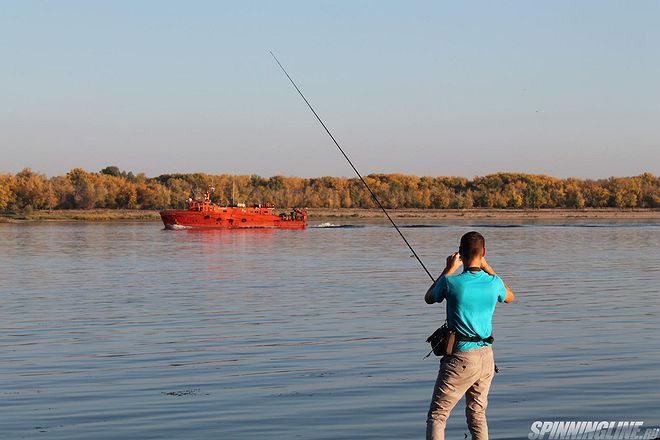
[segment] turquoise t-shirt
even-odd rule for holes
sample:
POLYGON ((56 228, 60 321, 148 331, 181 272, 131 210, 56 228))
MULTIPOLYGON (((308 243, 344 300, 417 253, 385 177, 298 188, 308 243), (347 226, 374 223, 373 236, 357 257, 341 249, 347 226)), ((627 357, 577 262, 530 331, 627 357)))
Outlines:
MULTIPOLYGON (((436 301, 441 302, 446 299, 447 319, 449 327, 468 337, 478 336, 485 339, 492 334, 492 318, 497 302, 503 302, 506 297, 506 288, 502 280, 496 275, 490 275, 483 271, 474 272, 467 271, 455 276, 441 276, 434 288, 433 294, 436 301)), ((457 350, 468 350, 490 345, 485 342, 476 342, 460 341, 457 346, 457 350)))

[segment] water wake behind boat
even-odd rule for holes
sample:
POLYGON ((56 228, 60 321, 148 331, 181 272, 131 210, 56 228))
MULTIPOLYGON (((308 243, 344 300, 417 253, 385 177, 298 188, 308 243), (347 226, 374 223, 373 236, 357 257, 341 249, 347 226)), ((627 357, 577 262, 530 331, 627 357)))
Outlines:
POLYGON ((311 227, 316 228, 360 228, 365 226, 356 225, 346 224, 340 225, 327 222, 314 226, 311 227))

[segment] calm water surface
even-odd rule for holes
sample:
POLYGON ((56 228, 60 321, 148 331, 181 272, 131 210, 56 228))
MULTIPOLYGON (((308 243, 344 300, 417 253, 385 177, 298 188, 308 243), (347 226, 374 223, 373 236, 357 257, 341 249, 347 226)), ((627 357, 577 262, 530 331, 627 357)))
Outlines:
MULTIPOLYGON (((54 224, 0 225, 0 431, 2 439, 256 439, 411 439, 423 437, 426 413, 438 365, 437 358, 422 360, 427 348, 424 338, 444 321, 444 305, 427 306, 421 299, 430 282, 392 229, 380 222, 367 222, 344 228, 312 228, 302 231, 164 231, 158 223, 54 224)), ((438 273, 463 232, 476 228, 486 236, 491 264, 518 294, 518 303, 497 306, 495 321, 495 353, 501 372, 494 380, 488 413, 492 439, 526 438, 533 420, 643 420, 647 425, 660 425, 660 338, 660 234, 660 224, 637 221, 593 224, 503 223, 474 221, 403 229, 429 267, 438 273)), ((459 404, 449 421, 448 439, 463 439, 466 429, 463 405, 459 404)))

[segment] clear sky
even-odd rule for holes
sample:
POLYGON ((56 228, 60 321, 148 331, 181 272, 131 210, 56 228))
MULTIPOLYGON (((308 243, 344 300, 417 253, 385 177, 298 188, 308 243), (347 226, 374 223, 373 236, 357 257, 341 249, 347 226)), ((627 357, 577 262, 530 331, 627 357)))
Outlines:
POLYGON ((54 176, 79 166, 95 172, 108 164, 151 175, 168 172, 253 173, 263 175, 352 176, 350 169, 267 52, 273 49, 362 172, 473 176, 500 171, 543 173, 557 176, 600 177, 634 175, 646 171, 660 175, 660 1, 356 1, 66 1, 0 0, 0 171, 15 172, 27 166, 54 176))

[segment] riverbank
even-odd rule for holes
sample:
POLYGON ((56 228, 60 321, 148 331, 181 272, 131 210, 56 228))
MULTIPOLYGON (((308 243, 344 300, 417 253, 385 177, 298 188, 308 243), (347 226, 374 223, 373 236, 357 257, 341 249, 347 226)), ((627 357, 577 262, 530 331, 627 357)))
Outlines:
MULTIPOLYGON (((560 219, 564 218, 623 219, 660 219, 660 209, 621 209, 611 208, 593 209, 496 209, 478 208, 476 209, 407 209, 387 210, 391 217, 402 219, 485 219, 503 220, 514 219, 560 219)), ((380 209, 330 209, 317 208, 308 210, 310 219, 337 218, 379 218, 384 216, 380 209)))
POLYGON ((86 222, 138 221, 154 221, 161 220, 158 211, 148 210, 96 209, 88 210, 36 210, 28 213, 0 214, 0 222, 48 221, 64 221, 69 222, 73 221, 86 222))
MULTIPOLYGON (((388 211, 393 218, 402 219, 425 219, 429 220, 438 219, 448 220, 455 219, 486 219, 501 220, 534 219, 643 219, 660 220, 660 209, 624 209, 604 208, 602 209, 541 209, 535 210, 513 209, 470 209, 466 210, 448 209, 394 209, 388 211)), ((127 210, 93 209, 91 210, 55 210, 33 211, 29 213, 7 214, 0 215, 0 222, 58 221, 99 222, 126 221, 160 221, 159 211, 147 210, 127 210)), ((375 209, 359 209, 345 208, 339 209, 309 208, 309 220, 316 220, 346 218, 358 218, 367 219, 384 217, 382 211, 375 209)))

